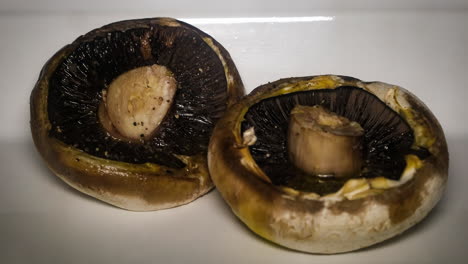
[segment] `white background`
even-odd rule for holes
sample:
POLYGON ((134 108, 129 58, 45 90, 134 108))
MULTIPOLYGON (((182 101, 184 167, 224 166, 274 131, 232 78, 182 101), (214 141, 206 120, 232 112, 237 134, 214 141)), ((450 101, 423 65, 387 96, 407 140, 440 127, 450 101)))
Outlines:
POLYGON ((372 1, 368 0, 350 1, 343 0, 323 1, 255 1, 251 0, 223 1, 98 1, 94 0, 68 1, 27 1, 1 0, 0 8, 0 263, 314 263, 464 263, 468 257, 466 242, 468 238, 468 177, 466 173, 468 142, 467 108, 468 42, 468 1, 459 0, 443 1, 372 1), (129 212, 102 203, 74 191, 49 172, 33 146, 29 129, 29 96, 42 66, 54 52, 80 35, 108 23, 124 19, 148 17, 171 16, 190 22, 214 37, 228 49, 237 65, 248 91, 263 83, 285 77, 333 73, 353 76, 367 81, 378 80, 403 86, 423 100, 438 118, 446 133, 451 158, 448 188, 442 201, 423 222, 401 236, 379 245, 356 252, 331 256, 321 256, 299 253, 276 246, 254 235, 238 221, 215 190, 188 205, 168 210, 144 213, 129 212))

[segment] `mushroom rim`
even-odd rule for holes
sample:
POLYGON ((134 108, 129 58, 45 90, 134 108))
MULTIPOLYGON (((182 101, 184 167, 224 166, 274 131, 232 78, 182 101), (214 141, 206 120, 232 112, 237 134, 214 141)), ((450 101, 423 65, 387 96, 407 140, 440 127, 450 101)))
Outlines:
POLYGON ((115 22, 93 30, 79 37, 59 50, 46 62, 41 71, 30 97, 30 125, 34 144, 49 168, 60 178, 72 187, 84 193, 118 207, 133 211, 147 211, 164 209, 186 204, 209 192, 214 186, 209 175, 207 166, 206 153, 202 153, 192 156, 177 155, 187 166, 177 169, 153 163, 135 164, 99 158, 71 146, 66 145, 59 140, 49 136, 48 133, 52 127, 48 116, 48 93, 49 81, 53 73, 58 66, 77 46, 81 41, 90 41, 97 37, 113 31, 125 31, 136 27, 147 28, 157 25, 188 28, 193 34, 198 34, 216 54, 222 63, 226 77, 227 100, 225 105, 229 106, 238 101, 245 93, 243 83, 232 59, 226 49, 213 38, 199 29, 187 23, 170 18, 146 18, 115 22), (171 193, 171 191, 161 192, 160 200, 150 199, 151 192, 155 192, 163 183, 182 186, 178 191, 171 193), (101 175, 101 182, 87 183, 80 180, 80 176, 101 175), (112 189, 120 181, 128 180, 129 186, 120 187, 120 193, 115 193, 112 189), (143 187, 150 181, 155 190, 148 190, 143 187), (162 172, 172 171, 171 176, 162 172))

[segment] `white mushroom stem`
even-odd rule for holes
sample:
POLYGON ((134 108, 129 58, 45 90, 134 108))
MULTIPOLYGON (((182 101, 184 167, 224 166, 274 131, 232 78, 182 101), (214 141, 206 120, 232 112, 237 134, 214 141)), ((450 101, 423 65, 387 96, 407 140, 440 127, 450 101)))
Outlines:
POLYGON ((150 138, 157 127, 161 124, 171 105, 176 90, 177 84, 172 74, 166 67, 154 64, 155 65, 140 67, 129 71, 117 77, 110 85, 106 93, 103 93, 105 109, 101 109, 100 114, 101 123, 111 134, 115 134, 115 130, 123 138, 134 140, 150 138))
POLYGON ((306 106, 298 105, 291 111, 288 135, 288 147, 289 157, 295 166, 308 174, 326 177, 349 177, 359 174, 363 161, 362 162, 361 138, 364 132, 360 125, 334 113, 320 106, 306 106))

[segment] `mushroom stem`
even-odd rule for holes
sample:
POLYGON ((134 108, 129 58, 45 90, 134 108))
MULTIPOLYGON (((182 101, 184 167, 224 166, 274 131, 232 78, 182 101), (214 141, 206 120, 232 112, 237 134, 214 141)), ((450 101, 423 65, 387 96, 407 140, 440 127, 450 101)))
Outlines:
POLYGON ((291 111, 288 135, 288 147, 289 157, 295 166, 308 174, 323 177, 349 177, 360 173, 362 165, 362 154, 361 139, 364 132, 362 128, 359 124, 344 117, 338 115, 320 106, 306 106, 298 105, 291 111))
POLYGON ((103 95, 105 109, 101 107, 99 113, 101 123, 106 130, 111 134, 118 134, 127 139, 134 140, 142 140, 151 138, 153 133, 161 123, 169 110, 173 100, 177 87, 177 83, 169 69, 164 66, 153 64, 154 65, 140 67, 129 71, 122 74, 112 81, 107 90, 103 95))

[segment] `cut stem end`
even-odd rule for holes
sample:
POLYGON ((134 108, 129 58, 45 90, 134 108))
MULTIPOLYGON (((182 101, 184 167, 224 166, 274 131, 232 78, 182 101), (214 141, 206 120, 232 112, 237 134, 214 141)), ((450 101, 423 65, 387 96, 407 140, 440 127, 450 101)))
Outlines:
POLYGON ((328 110, 321 106, 306 106, 298 105, 291 111, 288 135, 288 147, 289 157, 295 166, 308 174, 324 177, 351 177, 359 174, 363 165, 361 139, 364 131, 359 124, 336 114, 328 110))
POLYGON ((124 138, 131 140, 145 140, 151 138, 154 132, 162 122, 172 104, 177 87, 177 83, 172 74, 165 66, 154 64, 155 65, 140 67, 129 71, 119 76, 111 83, 106 91, 103 91, 103 103, 100 108, 99 115, 101 123, 108 132, 113 135, 117 134, 124 138))

